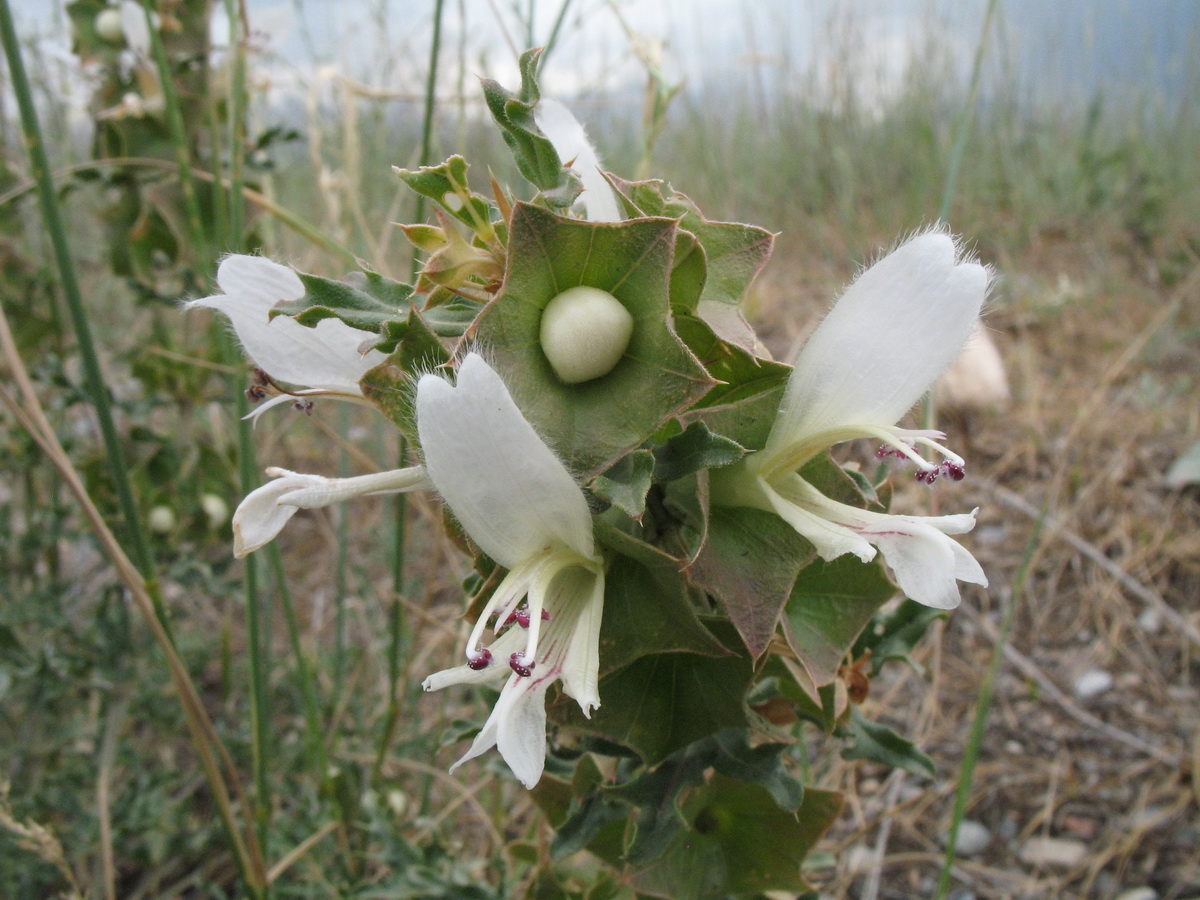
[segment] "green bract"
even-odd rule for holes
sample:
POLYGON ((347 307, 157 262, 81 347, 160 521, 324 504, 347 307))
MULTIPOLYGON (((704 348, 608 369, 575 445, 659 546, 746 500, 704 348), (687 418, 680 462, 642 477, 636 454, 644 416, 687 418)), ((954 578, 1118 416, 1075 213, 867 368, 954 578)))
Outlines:
POLYGON ((595 475, 650 437, 663 423, 702 397, 714 382, 673 330, 668 299, 670 272, 678 226, 673 219, 646 218, 617 223, 590 223, 566 218, 522 202, 513 209, 504 282, 497 297, 484 309, 467 335, 487 352, 525 414, 579 475, 595 475), (634 322, 627 348, 609 372, 581 383, 568 385, 557 375, 541 344, 543 316, 551 301, 566 290, 584 285, 612 295, 628 312, 634 322))

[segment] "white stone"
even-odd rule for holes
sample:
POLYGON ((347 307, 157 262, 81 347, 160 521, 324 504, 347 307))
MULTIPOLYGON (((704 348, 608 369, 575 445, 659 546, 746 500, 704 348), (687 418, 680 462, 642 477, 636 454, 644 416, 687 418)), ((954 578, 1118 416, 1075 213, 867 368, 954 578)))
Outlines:
POLYGON ((1157 610, 1151 609, 1147 609, 1138 616, 1137 621, 1138 626, 1147 634, 1157 634, 1162 629, 1162 619, 1161 615, 1157 610))
POLYGON ((1149 887, 1135 887, 1127 890, 1118 895, 1116 900, 1158 900, 1159 896, 1158 892, 1149 887))
POLYGON ((1113 685, 1113 676, 1106 671, 1099 669, 1090 669, 1079 675, 1074 684, 1074 693, 1081 699, 1089 699, 1097 696, 1109 690, 1113 685))
MULTIPOLYGON (((980 822, 969 819, 963 819, 959 825, 955 850, 956 855, 968 857, 977 855, 985 850, 991 842, 991 831, 980 822)), ((949 830, 941 836, 940 842, 944 847, 949 843, 949 830)))
POLYGON ((1064 839, 1043 837, 1034 837, 1027 840, 1021 847, 1018 853, 1019 859, 1025 864, 1035 867, 1043 866, 1061 868, 1072 868, 1081 864, 1087 858, 1088 848, 1082 842, 1064 839))

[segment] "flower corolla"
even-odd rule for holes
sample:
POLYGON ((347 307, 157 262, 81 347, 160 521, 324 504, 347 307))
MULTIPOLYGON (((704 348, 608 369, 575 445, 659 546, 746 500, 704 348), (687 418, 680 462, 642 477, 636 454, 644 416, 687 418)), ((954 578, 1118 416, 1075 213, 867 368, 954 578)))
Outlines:
POLYGON ((274 384, 262 395, 277 393, 255 410, 255 415, 276 404, 315 396, 326 396, 361 401, 363 396, 359 383, 365 372, 387 359, 381 351, 361 349, 380 337, 376 334, 352 327, 335 318, 324 319, 310 328, 283 314, 271 319, 270 311, 281 302, 302 298, 307 291, 295 270, 262 257, 246 255, 230 255, 218 267, 217 283, 223 293, 187 302, 185 308, 212 308, 226 315, 246 352, 272 381, 304 386, 298 391, 283 390, 274 384))
POLYGON ((880 455, 906 458, 917 465, 919 479, 930 484, 940 473, 961 480, 965 462, 938 442, 946 437, 939 431, 897 428, 898 421, 954 360, 977 320, 988 289, 989 273, 985 267, 964 257, 949 234, 933 231, 915 236, 863 272, 846 291, 799 353, 765 448, 713 473, 713 502, 719 505, 748 506, 776 513, 814 545, 819 556, 828 561, 849 552, 868 562, 880 550, 906 595, 930 607, 949 609, 961 602, 957 581, 986 585, 987 579, 975 558, 948 535, 967 533, 975 525, 975 513, 931 517, 882 514, 830 500, 797 472, 807 462, 834 444, 863 437, 882 442, 880 455), (917 446, 933 450, 943 458, 932 463, 917 453, 917 446))
POLYGON ((432 674, 422 685, 430 691, 456 684, 503 684, 501 696, 486 723, 456 767, 495 746, 519 780, 529 788, 539 781, 545 762, 545 692, 557 680, 587 715, 598 706, 599 636, 604 597, 605 561, 594 543, 590 511, 584 495, 568 471, 520 412, 499 375, 477 354, 471 353, 461 362, 455 386, 434 374, 421 377, 417 391, 417 426, 428 476, 468 535, 494 561, 508 570, 481 612, 468 639, 465 665, 432 674), (482 639, 490 621, 497 636, 486 648, 482 639))

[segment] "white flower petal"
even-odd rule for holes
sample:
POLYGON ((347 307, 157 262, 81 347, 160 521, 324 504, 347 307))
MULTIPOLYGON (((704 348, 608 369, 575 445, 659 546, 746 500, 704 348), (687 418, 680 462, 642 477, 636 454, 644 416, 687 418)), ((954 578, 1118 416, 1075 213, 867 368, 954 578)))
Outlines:
POLYGON ((584 205, 587 220, 595 222, 618 222, 624 219, 616 194, 602 173, 600 160, 582 125, 562 103, 543 97, 534 109, 535 122, 553 145, 564 165, 568 165, 580 178, 584 189, 578 201, 584 205))
POLYGON ((244 498, 235 511, 232 521, 235 557, 242 558, 273 540, 296 512, 298 507, 278 504, 279 499, 290 491, 311 486, 314 476, 288 472, 284 470, 272 470, 284 473, 253 491, 244 498))
POLYGON ((773 486, 760 477, 759 485, 774 511, 796 531, 813 544, 819 557, 828 562, 848 552, 866 562, 874 558, 876 550, 851 528, 828 517, 824 511, 809 508, 814 501, 827 501, 823 496, 797 475, 791 474, 777 481, 773 486))
MULTIPOLYGON (((869 537, 879 548, 894 574, 898 585, 907 596, 924 605, 939 609, 954 609, 961 601, 957 580, 961 573, 966 574, 956 551, 971 556, 951 538, 935 528, 916 520, 903 517, 894 517, 893 530, 883 533, 872 533, 869 537)), ((962 579, 987 584, 980 569, 977 577, 962 579)))
POLYGON ((451 773, 468 760, 475 758, 495 746, 519 780, 528 788, 535 787, 543 771, 545 760, 545 694, 551 679, 521 677, 514 674, 504 688, 491 714, 469 749, 450 769, 451 773))
POLYGON ((291 491, 279 499, 279 503, 307 509, 321 508, 359 496, 377 496, 433 488, 422 466, 416 466, 346 478, 328 478, 314 475, 302 476, 311 479, 309 486, 291 491))
POLYGON ((354 497, 393 493, 432 488, 422 466, 342 479, 333 479, 314 474, 298 473, 276 467, 267 468, 267 474, 275 479, 249 493, 239 505, 232 519, 235 557, 243 557, 274 539, 299 508, 320 508, 354 497))
MULTIPOLYGON (((605 581, 603 572, 596 574, 578 567, 562 573, 560 583, 552 588, 573 595, 572 603, 582 604, 566 645, 561 666, 561 679, 564 692, 576 700, 585 716, 590 718, 591 711, 600 706, 598 687, 599 673, 599 638, 602 621, 605 581)), ((550 642, 549 632, 545 641, 550 642)))
POLYGON ((956 263, 958 251, 952 238, 943 232, 929 232, 913 238, 863 272, 851 285, 799 353, 767 450, 782 448, 799 436, 832 430, 843 425, 891 425, 898 421, 957 356, 977 319, 987 291, 989 274, 979 263, 956 263))
POLYGON ((260 368, 279 381, 361 395, 358 382, 366 371, 384 360, 385 354, 372 350, 363 355, 358 348, 364 341, 375 339, 377 335, 351 327, 336 319, 324 319, 311 329, 286 316, 269 319, 270 310, 281 301, 299 298, 305 295, 303 283, 292 269, 261 257, 234 255, 225 258, 219 267, 217 281, 224 293, 186 303, 186 308, 203 307, 216 309, 227 316, 245 350, 260 368))
MULTIPOLYGON (((122 0, 119 6, 119 14, 126 45, 138 60, 145 60, 150 57, 152 41, 146 8, 136 0, 122 0)), ((156 13, 149 13, 154 24, 158 28, 158 17, 156 13)))
POLYGON ((475 543, 501 565, 511 568, 551 545, 566 545, 587 559, 594 556, 591 518, 584 495, 570 474, 519 411, 499 376, 474 352, 461 363, 456 387, 434 374, 421 377, 416 397, 417 422, 426 468, 433 483, 475 543))
POLYGON ((498 702, 493 715, 499 716, 496 745, 503 758, 524 786, 531 789, 538 783, 544 768, 546 736, 545 693, 552 679, 535 677, 529 678, 515 677, 518 682, 498 702))

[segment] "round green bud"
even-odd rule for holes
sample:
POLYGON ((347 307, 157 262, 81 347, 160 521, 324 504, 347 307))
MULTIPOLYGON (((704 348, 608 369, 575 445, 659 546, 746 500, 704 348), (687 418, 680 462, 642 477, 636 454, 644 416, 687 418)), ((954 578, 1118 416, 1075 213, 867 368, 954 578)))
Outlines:
POLYGON ((112 44, 120 44, 124 42, 124 30, 119 10, 114 7, 108 7, 98 13, 94 20, 94 28, 97 35, 103 40, 112 44))
POLYGON ((578 286, 564 291, 552 299, 543 311, 540 329, 541 347, 557 376, 566 384, 578 384, 606 375, 615 367, 627 348, 634 326, 633 315, 612 295, 599 289, 587 286, 578 286))
POLYGON ((147 525, 154 534, 165 535, 171 533, 176 525, 176 517, 174 511, 166 505, 157 505, 150 509, 147 518, 147 525))

